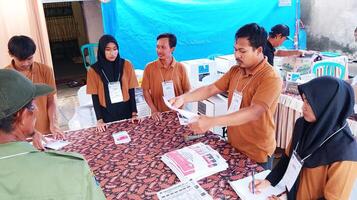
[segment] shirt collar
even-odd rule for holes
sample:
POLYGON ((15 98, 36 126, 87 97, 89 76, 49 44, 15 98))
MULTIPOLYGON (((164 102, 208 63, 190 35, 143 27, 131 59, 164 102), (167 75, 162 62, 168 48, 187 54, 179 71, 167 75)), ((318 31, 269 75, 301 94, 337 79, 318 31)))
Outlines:
POLYGON ((21 141, 18 141, 14 142, 10 142, 2 144, 0 144, 0 158, 2 157, 9 156, 21 153, 30 152, 37 152, 38 150, 33 147, 30 143, 21 141))
POLYGON ((251 71, 248 73, 247 74, 245 70, 241 70, 243 71, 243 76, 245 77, 253 75, 251 76, 253 76, 260 72, 264 67, 267 63, 267 57, 263 57, 265 58, 252 70, 254 71, 251 71))
MULTIPOLYGON (((176 66, 176 61, 174 57, 171 58, 173 58, 172 62, 170 66, 172 68, 174 68, 175 64, 176 66)), ((158 64, 160 68, 166 68, 164 66, 158 58, 157 60, 158 64)))

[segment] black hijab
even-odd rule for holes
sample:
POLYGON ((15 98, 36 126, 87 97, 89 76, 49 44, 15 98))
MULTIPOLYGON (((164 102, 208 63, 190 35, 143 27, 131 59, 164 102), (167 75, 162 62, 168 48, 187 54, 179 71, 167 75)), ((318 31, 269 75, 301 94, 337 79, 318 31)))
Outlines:
POLYGON ((106 78, 103 73, 104 72, 110 82, 120 81, 122 76, 124 59, 120 58, 119 50, 119 46, 117 42, 113 36, 109 35, 103 35, 100 39, 99 41, 97 57, 97 61, 92 67, 101 77, 104 84, 106 86, 108 82, 106 78), (116 61, 108 61, 105 56, 105 49, 109 42, 113 43, 117 46, 118 50, 118 54, 115 60, 116 61))
POLYGON ((328 165, 334 162, 347 160, 350 161, 357 161, 357 144, 348 125, 342 128, 347 122, 346 119, 354 113, 354 93, 352 87, 345 81, 331 77, 323 76, 312 80, 305 84, 299 85, 298 88, 300 95, 304 94, 314 113, 317 121, 312 123, 306 121, 303 117, 297 120, 294 130, 292 142, 291 151, 295 148, 299 141, 299 145, 297 151, 298 155, 303 158, 313 153, 310 157, 305 160, 303 167, 311 168, 323 165, 328 165), (333 136, 323 145, 319 147, 323 142, 326 139, 340 129, 342 130, 333 136))
MULTIPOLYGON (((316 117, 316 121, 312 123, 308 122, 302 117, 297 120, 294 129, 289 158, 299 142, 296 152, 302 159, 312 153, 314 153, 304 161, 303 168, 313 168, 319 166, 328 165, 340 161, 357 161, 357 144, 348 125, 344 126, 347 123, 346 120, 354 111, 354 93, 352 87, 345 81, 331 77, 323 76, 312 80, 305 84, 299 85, 298 88, 300 95, 304 94, 316 117), (319 146, 330 137, 321 147, 319 146), (335 132, 336 134, 332 136, 335 132)), ((288 200, 296 199, 300 179, 299 175, 296 181, 288 194, 288 200)), ((280 167, 284 165, 287 167, 289 160, 285 157, 280 167)), ((274 182, 278 182, 276 178, 274 182)))

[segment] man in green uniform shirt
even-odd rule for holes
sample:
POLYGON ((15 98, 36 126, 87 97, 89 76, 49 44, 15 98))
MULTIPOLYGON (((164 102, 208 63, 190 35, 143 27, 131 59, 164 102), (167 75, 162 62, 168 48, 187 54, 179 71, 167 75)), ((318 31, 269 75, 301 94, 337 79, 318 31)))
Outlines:
POLYGON ((54 90, 48 86, 43 84, 34 84, 18 72, 14 70, 0 69, 0 169, 0 199, 62 199, 66 200, 71 199, 106 199, 99 185, 96 181, 86 161, 80 154, 51 151, 41 152, 28 143, 25 139, 33 135, 36 118, 33 111, 37 109, 33 101, 36 97, 48 94, 54 90))

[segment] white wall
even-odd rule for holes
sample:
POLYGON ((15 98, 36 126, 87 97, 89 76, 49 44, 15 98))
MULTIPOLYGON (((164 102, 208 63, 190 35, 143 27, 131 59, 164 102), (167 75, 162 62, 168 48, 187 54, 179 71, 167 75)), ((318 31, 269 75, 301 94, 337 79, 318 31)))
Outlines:
POLYGON ((102 18, 101 5, 99 1, 95 0, 91 1, 83 1, 83 12, 87 29, 87 32, 89 43, 98 43, 99 38, 103 35, 103 27, 102 18))
POLYGON ((307 36, 307 48, 325 51, 335 51, 337 50, 349 54, 357 53, 357 44, 354 40, 354 30, 357 26, 357 1, 355 0, 301 0, 301 17, 306 26, 307 36))

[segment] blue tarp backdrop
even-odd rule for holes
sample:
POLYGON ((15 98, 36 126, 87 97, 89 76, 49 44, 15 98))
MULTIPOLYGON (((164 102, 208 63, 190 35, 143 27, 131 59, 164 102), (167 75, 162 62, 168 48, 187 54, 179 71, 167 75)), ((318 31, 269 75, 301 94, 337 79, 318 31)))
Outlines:
MULTIPOLYGON (((268 32, 273 25, 280 23, 284 23, 290 27, 290 36, 293 37, 295 32, 296 11, 297 5, 296 0, 291 0, 291 6, 279 7, 279 0, 167 0, 112 0, 108 3, 102 3, 102 10, 104 29, 104 33, 113 35, 118 41, 121 56, 132 61, 136 69, 143 69, 148 62, 157 59, 156 48, 156 38, 160 33, 169 32, 173 33, 177 36, 178 41, 174 55, 176 59, 180 61, 193 59, 204 58, 216 54, 229 54, 233 53, 234 36, 238 28, 247 23, 255 22, 265 27, 268 32)), ((288 41, 283 44, 288 48, 293 48, 293 42, 288 41)))

